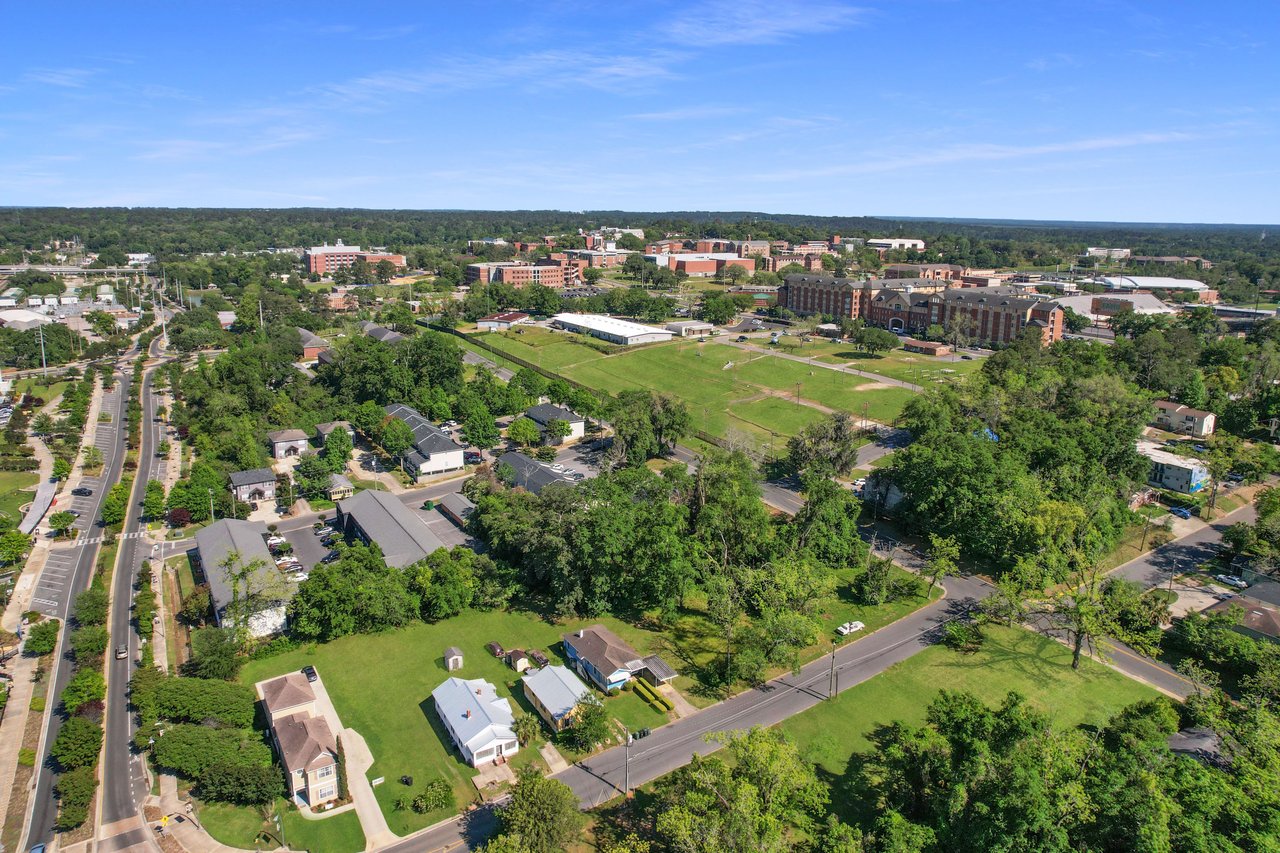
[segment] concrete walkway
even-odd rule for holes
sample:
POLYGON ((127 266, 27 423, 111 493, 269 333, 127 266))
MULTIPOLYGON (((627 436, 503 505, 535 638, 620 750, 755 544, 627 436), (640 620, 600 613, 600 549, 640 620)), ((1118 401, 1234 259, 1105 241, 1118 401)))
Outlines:
MULTIPOLYGON (((19 525, 19 531, 30 536, 35 530, 48 511, 58 490, 58 483, 52 479, 54 458, 44 441, 33 433, 28 436, 28 444, 32 447, 35 457, 39 463, 39 478, 36 492, 31 505, 19 525)), ((48 414, 52 417, 62 398, 61 394, 38 411, 48 414)))
POLYGON ((366 850, 373 850, 395 842, 400 838, 392 833, 377 801, 367 775, 374 761, 373 757, 363 737, 355 729, 344 728, 320 676, 311 685, 316 697, 316 707, 333 732, 341 738, 346 764, 347 783, 366 839, 366 850))
POLYGON ((788 360, 806 365, 854 375, 891 386, 899 387, 918 392, 925 390, 921 386, 886 376, 846 366, 827 363, 810 359, 811 358, 780 352, 766 347, 726 340, 725 344, 747 351, 788 360))

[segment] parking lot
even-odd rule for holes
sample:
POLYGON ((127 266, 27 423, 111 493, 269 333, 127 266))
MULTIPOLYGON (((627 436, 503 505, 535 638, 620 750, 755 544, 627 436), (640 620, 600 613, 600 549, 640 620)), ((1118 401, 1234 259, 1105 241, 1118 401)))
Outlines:
POLYGON ((60 616, 67 611, 65 607, 70 595, 70 584, 76 565, 82 554, 82 548, 66 548, 50 551, 32 597, 32 608, 44 614, 60 616))

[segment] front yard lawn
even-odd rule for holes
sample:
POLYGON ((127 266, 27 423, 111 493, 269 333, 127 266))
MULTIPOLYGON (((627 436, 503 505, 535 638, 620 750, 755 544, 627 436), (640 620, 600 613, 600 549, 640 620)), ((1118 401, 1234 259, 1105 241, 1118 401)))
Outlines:
MULTIPOLYGON (((282 834, 285 845, 293 850, 306 850, 315 853, 358 853, 365 848, 365 838, 357 815, 354 810, 316 820, 305 819, 299 811, 281 800, 277 804, 277 811, 282 817, 282 834)), ((273 837, 278 833, 273 821, 264 819, 257 808, 219 803, 205 803, 200 806, 198 816, 200 822, 214 839, 228 846, 247 850, 272 849, 278 845, 269 843, 265 845, 258 842, 259 833, 266 831, 273 837)))

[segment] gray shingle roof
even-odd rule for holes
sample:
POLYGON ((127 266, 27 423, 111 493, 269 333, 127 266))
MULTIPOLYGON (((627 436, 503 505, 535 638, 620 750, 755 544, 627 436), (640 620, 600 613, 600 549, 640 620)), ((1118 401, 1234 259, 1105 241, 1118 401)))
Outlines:
POLYGON ((337 508, 344 518, 349 518, 381 549, 386 563, 395 568, 403 568, 424 558, 432 552, 443 546, 443 542, 432 532, 425 522, 390 493, 374 490, 367 490, 339 502, 337 508))
POLYGON ((441 508, 464 520, 466 520, 475 509, 475 504, 468 498, 459 492, 452 492, 440 497, 438 504, 441 508))
POLYGON ((597 624, 581 630, 563 635, 562 639, 571 644, 581 657, 586 659, 600 672, 608 674, 617 670, 638 671, 644 665, 635 649, 603 625, 597 624))
POLYGON ((414 448, 423 456, 428 458, 431 454, 460 450, 461 446, 412 407, 405 404, 390 404, 384 409, 389 416, 401 419, 409 426, 414 435, 414 448))
POLYGON ((229 478, 231 485, 237 487, 267 483, 275 483, 276 474, 269 468, 259 468, 231 473, 229 478))
POLYGON ((365 321, 361 323, 361 329, 365 335, 381 342, 390 344, 402 340, 404 336, 392 330, 369 321, 365 321))
POLYGON ((526 412, 526 416, 540 425, 545 426, 552 420, 560 420, 570 424, 583 421, 581 417, 568 409, 548 403, 531 406, 526 412))
POLYGON ((195 536, 196 546, 215 608, 219 612, 232 602, 233 594, 231 580, 222 566, 233 553, 241 567, 260 560, 257 570, 246 579, 246 588, 240 590, 240 595, 264 595, 271 600, 287 600, 292 594, 291 585, 277 569, 265 542, 266 526, 261 522, 252 522, 233 519, 222 519, 198 531, 195 536))
POLYGON ((514 485, 525 489, 536 494, 546 487, 555 483, 566 483, 571 482, 545 465, 521 453, 514 451, 508 451, 501 456, 498 461, 499 465, 505 464, 511 466, 514 472, 514 485))
POLYGON ((309 439, 307 435, 302 429, 286 429, 268 433, 268 439, 273 443, 300 441, 305 441, 309 439))
POLYGON ((307 329, 300 327, 296 327, 300 337, 303 347, 327 347, 329 342, 307 329))

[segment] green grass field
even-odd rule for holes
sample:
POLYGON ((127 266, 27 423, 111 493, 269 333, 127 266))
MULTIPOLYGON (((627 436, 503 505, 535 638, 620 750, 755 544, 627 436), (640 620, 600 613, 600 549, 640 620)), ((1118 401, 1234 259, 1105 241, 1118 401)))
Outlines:
MULTIPOLYGON (((541 649, 556 662, 563 662, 560 635, 598 621, 615 631, 642 655, 659 654, 680 673, 674 684, 693 704, 703 707, 723 697, 698 681, 724 651, 720 632, 702 611, 703 602, 690 599, 687 608, 666 625, 647 618, 634 625, 611 617, 557 624, 530 612, 470 612, 434 625, 417 623, 392 632, 346 637, 324 645, 309 645, 279 656, 247 663, 240 677, 247 685, 313 664, 320 673, 344 725, 362 733, 376 759, 369 776, 392 780, 374 789, 392 830, 400 834, 423 828, 456 810, 444 810, 425 815, 393 810, 396 799, 410 792, 394 780, 410 774, 419 786, 441 777, 453 787, 458 809, 477 798, 470 780, 476 772, 457 757, 431 703, 430 694, 448 675, 443 666, 443 649, 454 644, 463 650, 465 663, 459 677, 487 679, 520 711, 532 712, 515 672, 485 651, 484 644, 495 640, 507 648, 541 649)), ((818 640, 801 655, 807 662, 829 651, 836 625, 854 618, 866 622, 868 632, 891 622, 927 603, 923 597, 875 607, 857 606, 848 593, 851 571, 842 574, 840 592, 822 606, 818 640)), ((670 720, 631 690, 604 700, 614 718, 631 729, 659 727, 670 720)), ((536 743, 521 750, 511 761, 514 766, 538 762, 536 743)))
POLYGON ((46 384, 41 377, 28 377, 15 381, 13 394, 16 396, 22 393, 29 393, 36 397, 44 399, 46 403, 51 401, 64 392, 69 383, 65 381, 57 381, 46 384))
MULTIPOLYGON (((315 853, 357 853, 365 848, 365 838, 357 815, 354 810, 317 820, 306 819, 295 809, 280 801, 277 808, 282 817, 282 834, 284 845, 293 850, 315 853)), ((273 821, 263 821, 257 809, 220 803, 208 803, 201 806, 198 816, 203 826, 215 840, 232 847, 250 850, 275 848, 273 843, 261 844, 257 841, 260 832, 265 830, 273 836, 277 833, 273 821)))
POLYGON ((40 478, 36 472, 0 472, 0 516, 10 520, 16 525, 22 518, 20 507, 30 502, 34 497, 34 490, 40 478))
MULTIPOLYGON (((933 646, 894 666, 881 675, 839 694, 837 698, 781 723, 781 728, 796 742, 805 757, 818 765, 821 775, 838 780, 845 775, 851 756, 870 747, 866 735, 878 725, 899 721, 915 725, 923 722, 927 706, 940 689, 966 690, 995 705, 1012 689, 1026 696, 1035 708, 1047 713, 1057 728, 1068 728, 1084 723, 1099 724, 1128 704, 1160 695, 1155 691, 1087 658, 1078 670, 1070 669, 1071 651, 1060 643, 1023 629, 987 627, 987 639, 981 651, 965 656, 943 646, 933 646)), ((846 820, 856 818, 860 804, 835 797, 832 805, 846 820)))

